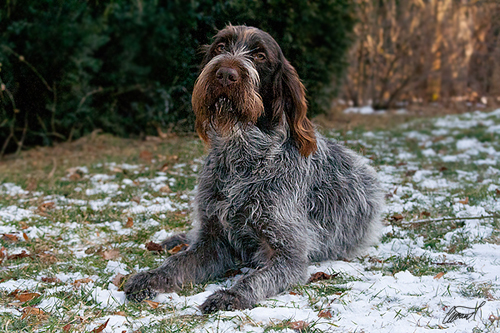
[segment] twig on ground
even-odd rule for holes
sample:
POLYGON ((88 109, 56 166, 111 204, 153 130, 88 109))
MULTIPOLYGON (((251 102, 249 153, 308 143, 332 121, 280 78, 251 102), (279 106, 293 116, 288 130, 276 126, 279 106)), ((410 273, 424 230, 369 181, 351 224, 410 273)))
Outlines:
POLYGON ((451 217, 443 218, 429 219, 425 219, 413 221, 403 221, 403 223, 408 224, 420 223, 441 222, 447 221, 464 220, 485 219, 496 218, 500 218, 500 215, 494 214, 492 215, 486 215, 467 217, 451 217))

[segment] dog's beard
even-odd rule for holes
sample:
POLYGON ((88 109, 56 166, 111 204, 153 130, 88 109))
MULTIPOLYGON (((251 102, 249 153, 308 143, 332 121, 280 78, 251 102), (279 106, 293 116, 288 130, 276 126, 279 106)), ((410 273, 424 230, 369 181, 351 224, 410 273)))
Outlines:
POLYGON ((232 101, 226 96, 220 96, 218 100, 216 101, 214 105, 215 111, 216 114, 222 116, 227 115, 231 115, 229 114, 234 113, 234 107, 232 101))
POLYGON ((216 83, 215 72, 216 68, 211 61, 204 69, 200 75, 195 85, 193 93, 193 109, 196 115, 196 127, 199 134, 205 141, 209 140, 207 132, 212 131, 221 136, 227 136, 232 134, 237 129, 243 129, 250 124, 256 124, 258 119, 264 113, 264 108, 262 99, 258 92, 259 81, 256 70, 248 71, 245 70, 240 73, 241 81, 228 87, 222 87, 216 83))
POLYGON ((216 101, 210 109, 210 122, 212 129, 216 131, 219 136, 230 136, 236 129, 243 128, 252 123, 251 115, 246 114, 239 109, 231 99, 226 96, 222 95, 216 101))

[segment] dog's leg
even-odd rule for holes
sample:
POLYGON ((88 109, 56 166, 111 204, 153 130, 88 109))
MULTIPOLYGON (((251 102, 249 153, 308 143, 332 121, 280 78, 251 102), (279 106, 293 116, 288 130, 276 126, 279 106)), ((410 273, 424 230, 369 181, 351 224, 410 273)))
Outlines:
POLYGON ((136 274, 130 277, 126 283, 124 289, 128 300, 137 301, 154 298, 160 292, 169 292, 181 288, 183 284, 190 283, 199 283, 218 276, 222 274, 230 268, 235 267, 234 259, 227 241, 224 237, 220 224, 217 218, 213 218, 202 224, 202 228, 197 241, 186 250, 171 256, 158 268, 149 271, 136 274))
POLYGON ((220 310, 232 310, 249 308, 258 302, 266 298, 277 294, 289 288, 295 284, 305 282, 307 277, 307 266, 308 262, 307 255, 303 244, 304 240, 299 238, 304 233, 297 233, 293 228, 285 231, 273 232, 268 233, 262 241, 262 245, 259 251, 262 257, 267 257, 267 259, 262 267, 243 277, 232 287, 226 290, 219 290, 207 298, 207 300, 199 307, 203 313, 211 313, 220 310))

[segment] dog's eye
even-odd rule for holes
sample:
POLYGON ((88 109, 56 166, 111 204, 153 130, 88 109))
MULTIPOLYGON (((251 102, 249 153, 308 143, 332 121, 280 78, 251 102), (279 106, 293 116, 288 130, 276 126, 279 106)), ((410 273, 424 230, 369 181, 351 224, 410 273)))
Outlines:
POLYGON ((221 52, 225 51, 225 44, 223 43, 219 43, 216 47, 215 51, 218 53, 223 53, 221 52))
POLYGON ((262 52, 258 52, 260 53, 256 53, 253 55, 254 59, 254 60, 259 61, 261 62, 266 60, 266 55, 262 52))

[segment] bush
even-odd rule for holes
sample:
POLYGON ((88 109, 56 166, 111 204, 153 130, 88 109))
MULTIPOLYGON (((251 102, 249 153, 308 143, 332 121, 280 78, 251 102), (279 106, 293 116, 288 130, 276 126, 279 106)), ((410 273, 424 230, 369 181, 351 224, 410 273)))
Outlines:
POLYGON ((349 44, 348 36, 353 26, 352 9, 348 0, 288 1, 279 0, 257 1, 236 0, 224 1, 209 0, 189 1, 180 0, 131 2, 123 0, 106 1, 56 0, 19 0, 9 1, 0 8, 0 143, 0 154, 27 146, 51 144, 55 141, 75 139, 98 128, 122 136, 153 134, 160 128, 192 129, 193 117, 190 105, 190 94, 197 75, 200 59, 199 46, 210 42, 210 37, 227 23, 252 25, 269 32, 280 44, 286 56, 297 69, 307 88, 312 115, 319 113, 330 105, 332 80, 340 77, 343 65, 342 59, 349 44))

